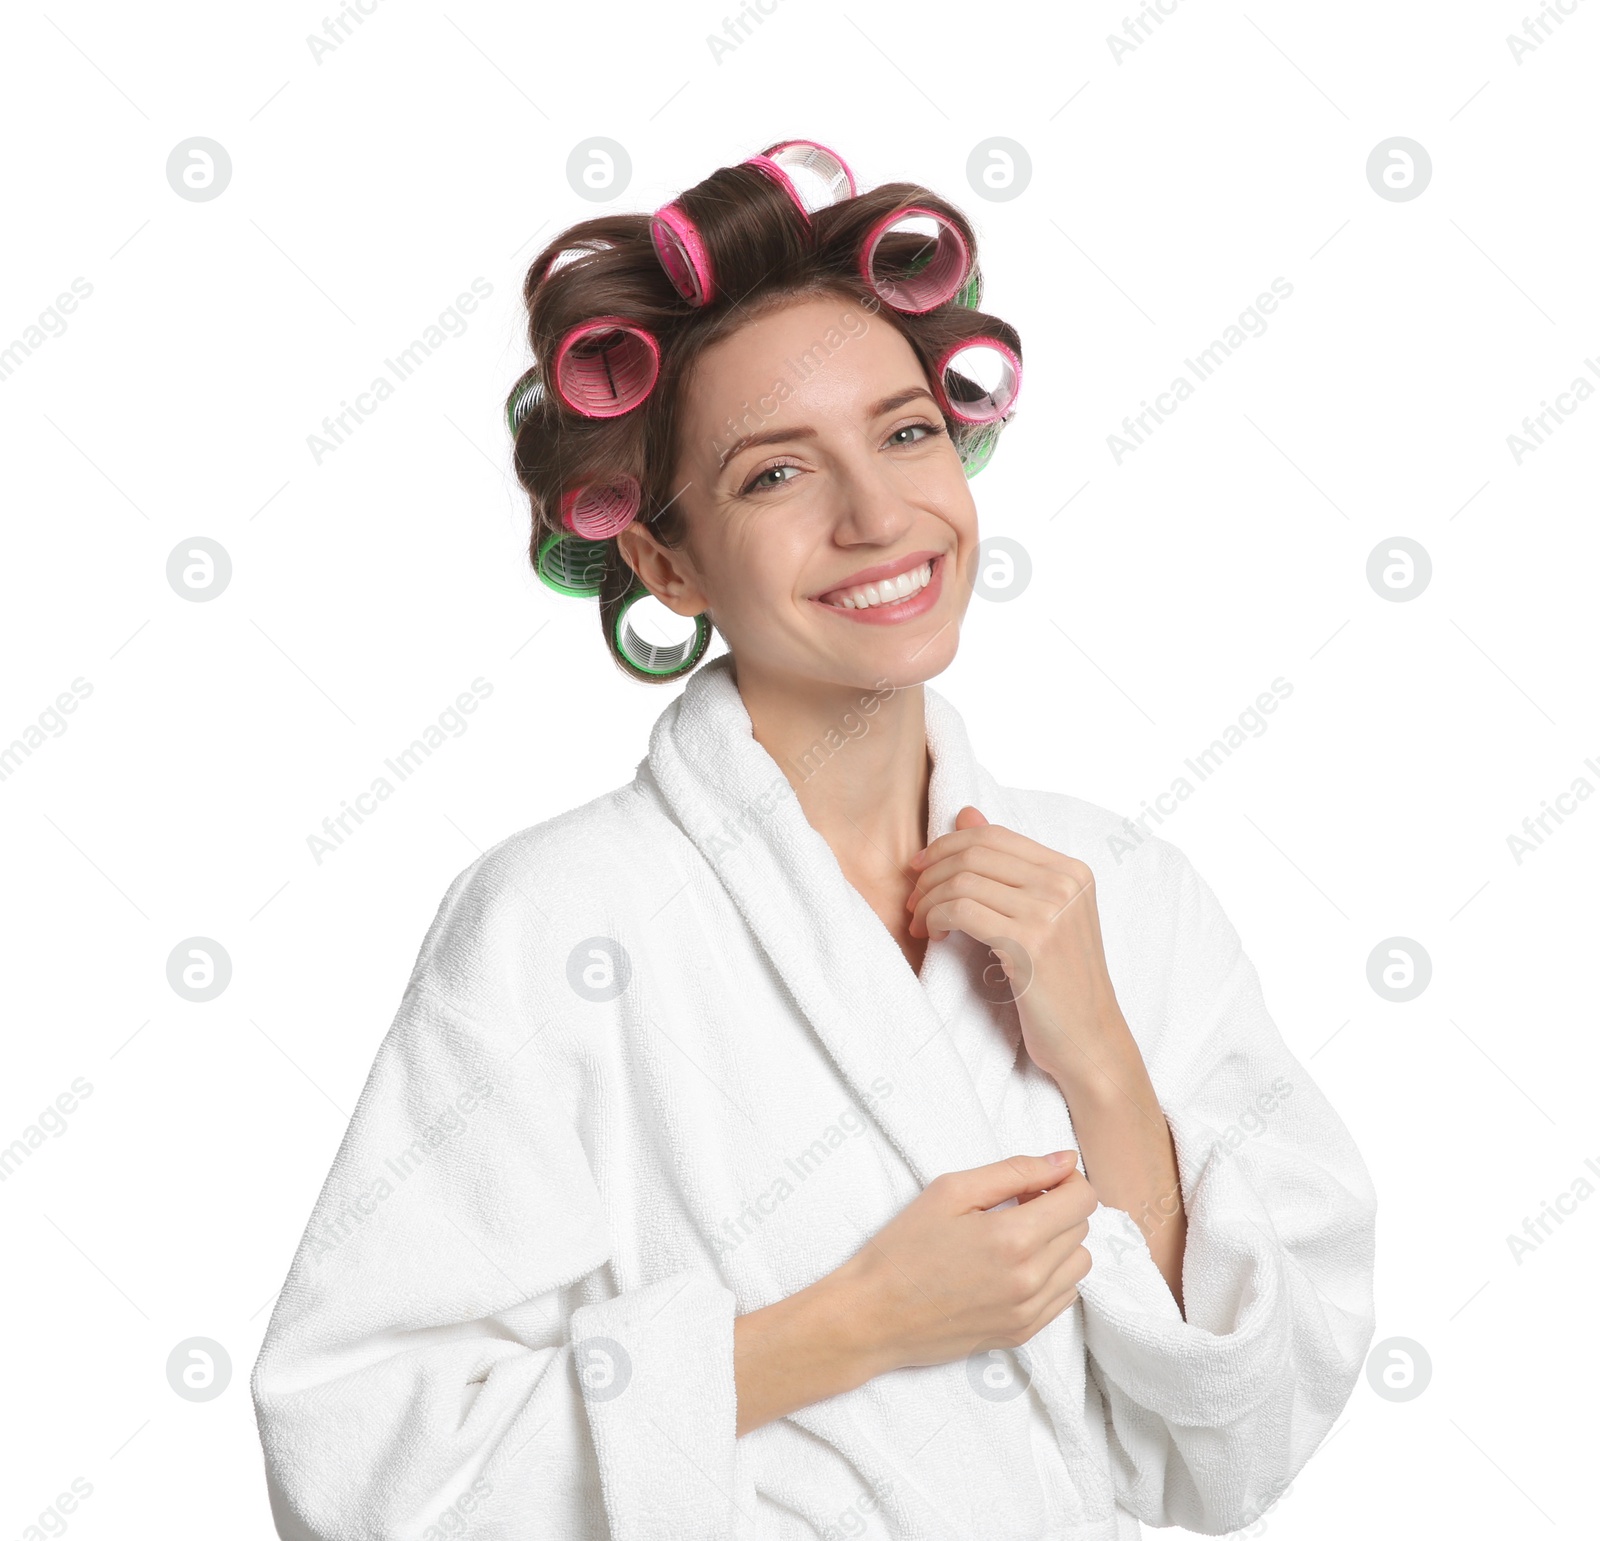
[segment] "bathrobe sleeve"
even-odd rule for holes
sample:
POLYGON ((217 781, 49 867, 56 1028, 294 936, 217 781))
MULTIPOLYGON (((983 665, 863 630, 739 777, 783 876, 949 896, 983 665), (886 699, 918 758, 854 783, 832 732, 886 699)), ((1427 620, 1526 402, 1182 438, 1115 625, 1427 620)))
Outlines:
POLYGON ((611 1274, 612 1239, 570 1101, 557 1092, 548 1045, 557 1028, 533 998, 553 970, 534 944, 538 919, 472 870, 456 881, 433 924, 395 1021, 380 1047, 270 1323, 251 1381, 277 1534, 292 1541, 430 1540, 469 1531, 477 1541, 530 1541, 533 1537, 700 1538, 730 1534, 735 1440, 731 1294, 709 1269, 693 1264, 620 1292, 611 1274))
POLYGON ((1210 887, 1177 848, 1161 840, 1152 894, 1152 950, 1170 936, 1170 958, 1130 956, 1126 967, 1171 967, 1160 1020, 1132 1023, 1174 1139, 1187 1226, 1183 1274, 1184 1312, 1180 1312, 1132 1217, 1102 1205, 1091 1218, 1091 1270, 1081 1287, 1090 1371, 1100 1389, 1117 1497, 1144 1522, 1216 1535, 1249 1525, 1277 1500, 1328 1433, 1352 1391, 1372 1336, 1375 1194, 1365 1165, 1340 1117, 1286 1045, 1265 1007, 1259 977, 1210 887))

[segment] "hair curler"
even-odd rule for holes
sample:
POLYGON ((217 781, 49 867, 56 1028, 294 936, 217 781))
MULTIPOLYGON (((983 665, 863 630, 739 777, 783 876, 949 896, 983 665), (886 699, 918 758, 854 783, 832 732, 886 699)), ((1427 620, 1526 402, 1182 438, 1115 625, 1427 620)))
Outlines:
POLYGON ((658 259, 679 296, 695 306, 703 306, 713 298, 714 287, 709 256, 695 224, 676 203, 669 203, 656 211, 651 220, 651 237, 658 259))
POLYGON ((544 396, 544 387, 542 378, 535 365, 519 379, 508 396, 506 404, 506 423, 514 441, 526 417, 540 404, 544 396))
POLYGON ((974 337, 953 344, 942 353, 932 369, 936 393, 943 409, 960 423, 975 425, 998 423, 1012 410, 1020 392, 1022 370, 1021 359, 1008 345, 993 337, 974 337))
POLYGON ((670 675, 682 672, 693 666, 707 647, 712 632, 704 612, 694 617, 694 631, 682 641, 674 644, 650 643, 640 636, 629 621, 629 613, 640 600, 653 597, 642 583, 629 592, 617 614, 613 629, 613 637, 619 652, 637 669, 652 675, 670 675))
POLYGON ((585 541, 599 542, 614 536, 631 524, 637 516, 641 505, 641 486, 633 476, 623 475, 608 483, 586 484, 567 491, 560 500, 560 517, 563 526, 585 541))
POLYGON ((590 259, 600 253, 614 248, 614 242, 599 236, 590 236, 572 246, 562 248, 551 255, 528 285, 528 293, 552 277, 561 269, 574 263, 590 259))
POLYGON ((779 184, 790 197, 806 222, 819 209, 857 195, 855 179, 847 164, 836 153, 811 140, 790 140, 773 145, 742 163, 755 168, 779 184), (812 195, 809 201, 802 191, 802 186, 809 187, 812 195))
MULTIPOLYGON (((857 195, 853 174, 840 156, 814 141, 794 140, 780 142, 740 163, 756 169, 783 189, 807 225, 814 211, 857 195)), ((651 237, 658 258, 678 295, 696 308, 710 302, 715 294, 715 281, 709 254, 697 225, 676 200, 659 208, 651 218, 651 237)))
POLYGON ((590 598, 599 596, 607 562, 606 542, 589 540, 558 531, 547 535, 539 544, 535 566, 537 577, 554 592, 568 597, 590 598))
POLYGON ((979 428, 976 433, 969 437, 959 451, 965 475, 968 481, 981 472, 991 459, 998 442, 1003 423, 997 421, 979 428))
POLYGON ((605 418, 623 415, 649 396, 659 373, 660 348, 651 332, 621 316, 601 316, 572 327, 562 338, 556 352, 552 371, 556 393, 568 407, 586 417, 605 418))
POLYGON ((968 275, 970 256, 965 239, 949 218, 926 207, 914 205, 891 211, 870 228, 861 242, 859 265, 861 275, 885 303, 907 314, 923 314, 950 300, 960 291, 968 275), (933 222, 934 232, 899 230, 895 227, 917 221, 933 222))

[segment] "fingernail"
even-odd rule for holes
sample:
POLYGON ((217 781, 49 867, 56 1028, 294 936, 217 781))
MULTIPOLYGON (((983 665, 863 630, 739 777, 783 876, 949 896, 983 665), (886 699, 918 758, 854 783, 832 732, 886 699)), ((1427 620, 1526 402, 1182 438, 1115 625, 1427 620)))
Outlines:
POLYGON ((1046 1158, 1051 1164, 1059 1166, 1068 1164, 1075 1156, 1077 1152, 1070 1150, 1064 1150, 1050 1153, 1046 1158))

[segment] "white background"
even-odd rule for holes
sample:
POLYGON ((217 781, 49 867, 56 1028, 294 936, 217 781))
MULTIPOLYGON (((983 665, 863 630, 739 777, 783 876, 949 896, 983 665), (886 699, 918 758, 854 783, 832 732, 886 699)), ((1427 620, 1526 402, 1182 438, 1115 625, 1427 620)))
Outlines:
POLYGON ((492 842, 627 781, 675 687, 630 682, 608 661, 591 604, 553 596, 526 568, 527 505, 509 472, 501 402, 525 362, 519 285, 532 254, 561 227, 605 208, 643 210, 780 137, 835 145, 865 183, 916 179, 962 205, 980 228, 987 307, 1020 328, 1028 366, 1022 407, 974 489, 985 531, 1026 547, 1034 577, 1015 603, 973 601, 956 665, 933 684, 962 710, 980 757, 1004 784, 1057 789, 1134 815, 1280 676, 1293 695, 1160 829, 1195 860, 1241 932, 1284 1036, 1351 1126, 1380 1192, 1377 1338, 1419 1342, 1433 1362, 1423 1395, 1391 1403, 1361 1381, 1335 1431, 1264 1524, 1275 1537, 1592 1535, 1599 1193, 1518 1264, 1505 1237, 1599 1162, 1594 1004, 1596 799, 1584 802, 1519 864, 1506 838, 1600 760, 1593 674, 1597 401, 1586 401, 1518 465, 1506 437, 1600 357, 1594 111, 1600 4, 1584 4, 1520 63, 1506 43, 1527 2, 1221 6, 1186 0, 1120 63, 1107 45, 1132 0, 1039 7, 778 4, 719 61, 724 0, 659 7, 379 4, 319 63, 305 40, 330 13, 312 5, 54 5, 5 17, 3 348, 81 276, 94 293, 0 384, 5 539, 0 745, 22 734, 79 677, 93 692, 0 786, 7 969, 0 1145, 18 1137, 79 1076, 94 1090, 1 1186, 7 1369, 0 1538, 19 1537, 76 1477, 94 1489, 65 1523, 83 1537, 271 1537, 247 1380, 273 1300, 436 905, 450 880, 492 842), (469 724, 320 865, 306 839, 479 676, 493 688, 469 724), (1120 466, 1106 439, 1279 276, 1294 295, 1120 466), (479 277, 489 302, 320 466, 306 439, 479 277), (209 1004, 181 1000, 166 981, 168 953, 194 935, 226 947, 233 981, 209 1004), (215 1401, 186 1402, 167 1386, 167 1355, 193 1336, 225 1346, 233 1380, 215 1401), (216 600, 188 603, 166 581, 168 553, 198 535, 227 549, 234 575, 216 600), (185 201, 167 183, 168 153, 194 135, 226 147, 232 181, 214 201, 185 201), (1365 175, 1373 146, 1401 134, 1427 148, 1432 181, 1411 201, 1380 198, 1365 175), (1389 937, 1414 938, 1433 962, 1428 989, 1397 1005, 1368 985, 1368 955, 1389 937), (603 206, 569 189, 568 153, 594 135, 627 147, 632 180, 603 206), (1032 180, 1012 201, 987 201, 967 181, 968 154, 996 134, 1026 147, 1032 180), (1427 549, 1432 582, 1403 603, 1368 584, 1368 553, 1398 535, 1427 549))

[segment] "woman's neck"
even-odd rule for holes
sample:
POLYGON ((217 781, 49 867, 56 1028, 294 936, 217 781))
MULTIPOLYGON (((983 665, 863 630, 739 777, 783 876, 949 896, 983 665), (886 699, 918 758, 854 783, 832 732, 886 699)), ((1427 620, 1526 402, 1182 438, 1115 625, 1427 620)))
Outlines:
POLYGON ((927 752, 923 686, 852 686, 828 682, 775 680, 748 669, 737 681, 756 738, 788 777, 809 823, 822 834, 857 887, 901 885, 911 873, 906 863, 927 841, 928 796, 931 766, 927 752))

